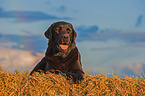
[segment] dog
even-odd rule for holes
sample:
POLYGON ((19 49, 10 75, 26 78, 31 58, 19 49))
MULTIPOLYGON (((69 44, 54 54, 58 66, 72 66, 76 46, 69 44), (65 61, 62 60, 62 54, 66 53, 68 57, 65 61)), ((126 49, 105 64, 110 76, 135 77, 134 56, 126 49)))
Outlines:
POLYGON ((80 81, 84 79, 83 76, 84 72, 82 68, 81 59, 80 53, 79 52, 76 46, 75 40, 77 35, 77 34, 74 29, 71 23, 60 21, 62 22, 56 22, 51 25, 44 34, 47 39, 49 39, 48 46, 47 50, 46 51, 45 56, 35 67, 30 74, 31 76, 34 71, 40 72, 38 71, 42 70, 45 74, 48 71, 53 73, 57 73, 57 74, 61 72, 66 74, 67 77, 72 78, 74 82, 76 82, 80 81))

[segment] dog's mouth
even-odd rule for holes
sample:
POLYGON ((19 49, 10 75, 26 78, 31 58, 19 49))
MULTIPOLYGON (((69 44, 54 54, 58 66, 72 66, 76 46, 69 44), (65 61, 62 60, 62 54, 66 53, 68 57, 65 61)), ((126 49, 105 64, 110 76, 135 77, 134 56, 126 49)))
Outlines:
POLYGON ((57 47, 59 50, 67 50, 68 49, 68 45, 66 44, 58 44, 57 47))
POLYGON ((64 50, 66 50, 68 47, 68 45, 66 45, 60 44, 59 46, 64 50))

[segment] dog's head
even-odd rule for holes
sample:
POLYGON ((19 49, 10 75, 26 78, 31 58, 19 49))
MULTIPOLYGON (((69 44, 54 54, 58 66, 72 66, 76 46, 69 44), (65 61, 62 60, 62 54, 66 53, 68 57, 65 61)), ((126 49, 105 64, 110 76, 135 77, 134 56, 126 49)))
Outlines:
POLYGON ((72 25, 72 24, 65 22, 56 22, 52 24, 45 33, 46 38, 48 38, 50 43, 50 41, 54 43, 55 43, 56 46, 59 51, 66 50, 71 46, 71 44, 75 42, 76 36, 77 35, 72 25))

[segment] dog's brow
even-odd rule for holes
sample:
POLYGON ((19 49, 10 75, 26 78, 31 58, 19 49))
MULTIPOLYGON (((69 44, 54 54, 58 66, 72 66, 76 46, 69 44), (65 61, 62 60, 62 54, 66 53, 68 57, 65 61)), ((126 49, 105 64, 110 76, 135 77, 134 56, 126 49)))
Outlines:
POLYGON ((59 27, 54 28, 57 29, 59 29, 59 27))

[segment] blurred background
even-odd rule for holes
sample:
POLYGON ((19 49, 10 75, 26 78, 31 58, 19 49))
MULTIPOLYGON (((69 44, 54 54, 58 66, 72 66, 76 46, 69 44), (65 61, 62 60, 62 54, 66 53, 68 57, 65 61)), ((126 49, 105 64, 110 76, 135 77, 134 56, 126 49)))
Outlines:
POLYGON ((44 55, 47 45, 48 41, 43 34, 51 24, 57 21, 64 21, 72 23, 78 35, 76 40, 78 48, 80 52, 82 57, 81 57, 84 69, 86 73, 88 72, 91 74, 99 73, 101 69, 102 73, 114 73, 121 77, 125 74, 132 76, 142 75, 145 71, 145 5, 145 1, 143 0, 80 0, 30 0, 12 0, 0 0, 0 65, 4 70, 8 70, 12 72, 16 70, 22 70, 20 72, 31 71, 36 64, 44 55))

